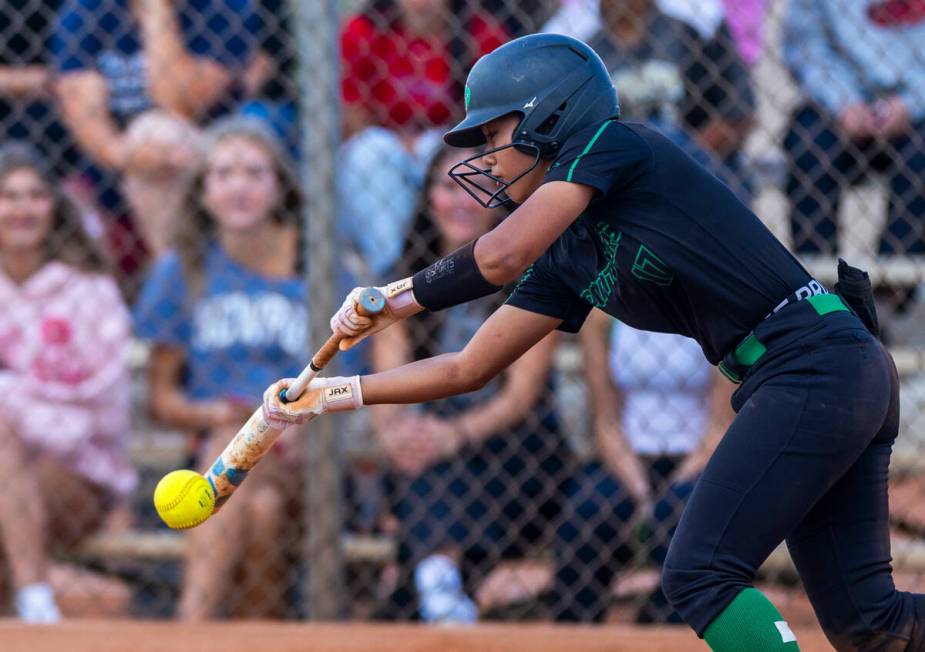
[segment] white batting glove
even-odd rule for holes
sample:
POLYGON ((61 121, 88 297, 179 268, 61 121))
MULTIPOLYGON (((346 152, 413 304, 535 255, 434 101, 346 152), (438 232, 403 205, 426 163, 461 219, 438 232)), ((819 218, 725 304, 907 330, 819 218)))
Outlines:
POLYGON ((289 387, 295 380, 291 378, 278 381, 269 387, 264 393, 262 410, 264 418, 271 427, 278 430, 284 430, 292 425, 304 423, 323 413, 354 410, 363 406, 362 393, 358 376, 346 377, 317 378, 312 380, 297 400, 285 403, 280 398, 281 391, 289 387))
POLYGON ((414 297, 412 290, 412 278, 408 277, 385 286, 376 288, 386 297, 386 307, 379 313, 371 317, 361 316, 356 310, 359 295, 363 288, 359 287, 353 289, 347 296, 341 307, 331 319, 330 324, 333 332, 344 336, 339 345, 340 351, 346 351, 368 336, 384 329, 395 322, 400 321, 423 310, 414 297))

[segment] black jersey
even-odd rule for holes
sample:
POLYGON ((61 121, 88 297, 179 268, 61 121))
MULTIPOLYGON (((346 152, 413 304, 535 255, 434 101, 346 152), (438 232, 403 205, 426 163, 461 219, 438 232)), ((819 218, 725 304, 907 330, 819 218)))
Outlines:
POLYGON ((591 186, 598 191, 587 209, 526 272, 507 302, 511 305, 564 320, 560 330, 577 332, 593 306, 639 329, 683 334, 697 340, 709 361, 715 364, 788 295, 809 283, 811 276, 748 208, 726 186, 663 136, 641 125, 610 120, 584 130, 567 139, 543 181, 567 181, 591 186))

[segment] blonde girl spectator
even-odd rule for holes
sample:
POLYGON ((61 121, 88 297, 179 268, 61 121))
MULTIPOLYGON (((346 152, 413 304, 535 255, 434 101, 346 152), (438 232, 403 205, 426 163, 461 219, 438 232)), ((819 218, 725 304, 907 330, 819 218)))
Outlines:
POLYGON ((131 331, 128 312, 102 258, 86 234, 77 208, 63 195, 37 152, 22 144, 7 144, 0 148, 0 306, 0 479, 0 554, 11 575, 16 613, 24 621, 42 623, 57 622, 60 613, 50 578, 49 550, 55 545, 69 547, 100 526, 111 507, 135 487, 137 477, 128 460, 125 443, 129 432, 129 398, 126 353, 131 331))
MULTIPOLYGON (((206 131, 205 159, 184 193, 174 248, 156 263, 143 288, 135 313, 137 334, 151 342, 150 405, 153 415, 166 425, 198 434, 198 468, 210 463, 258 404, 263 390, 277 377, 298 373, 307 358, 305 291, 300 241, 301 195, 280 147, 266 126, 255 119, 229 118, 206 131)), ((189 549, 196 558, 187 563, 178 615, 187 620, 218 616, 220 604, 227 607, 228 615, 262 617, 283 616, 283 597, 287 585, 287 543, 295 540, 299 513, 294 501, 299 494, 296 449, 286 448, 285 438, 248 478, 249 490, 224 507, 222 517, 191 531, 189 549)))

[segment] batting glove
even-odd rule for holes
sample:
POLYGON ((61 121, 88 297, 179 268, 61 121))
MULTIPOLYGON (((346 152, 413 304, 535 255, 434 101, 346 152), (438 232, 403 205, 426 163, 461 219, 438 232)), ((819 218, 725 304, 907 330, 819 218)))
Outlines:
POLYGON ((360 315, 357 311, 357 306, 359 295, 363 288, 359 287, 355 288, 349 293, 338 312, 332 317, 330 324, 333 332, 341 334, 343 338, 338 346, 342 352, 350 349, 363 339, 391 325, 423 310, 414 297, 412 289, 412 278, 408 277, 385 286, 376 288, 386 297, 386 306, 379 314, 369 317, 360 315))
POLYGON ((326 412, 335 412, 353 410, 363 406, 362 394, 359 376, 345 377, 317 378, 312 380, 299 398, 291 402, 283 402, 280 398, 280 393, 296 380, 291 378, 278 381, 269 387, 264 393, 262 410, 265 421, 274 429, 283 430, 294 424, 302 424, 326 412))

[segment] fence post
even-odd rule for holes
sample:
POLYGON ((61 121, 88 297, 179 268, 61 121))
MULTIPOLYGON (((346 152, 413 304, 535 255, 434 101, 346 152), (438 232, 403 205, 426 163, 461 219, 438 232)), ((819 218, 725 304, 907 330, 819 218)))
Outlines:
MULTIPOLYGON (((302 162, 300 175, 306 199, 304 212, 310 321, 310 349, 314 352, 329 334, 328 319, 336 307, 336 288, 330 281, 336 277, 334 235, 335 203, 335 157, 340 138, 339 0, 292 0, 298 62, 297 83, 299 88, 302 162)), ((341 464, 336 436, 338 419, 327 416, 312 422, 307 428, 306 551, 307 571, 305 591, 310 619, 329 620, 342 617, 345 607, 343 561, 341 545, 341 464)))

